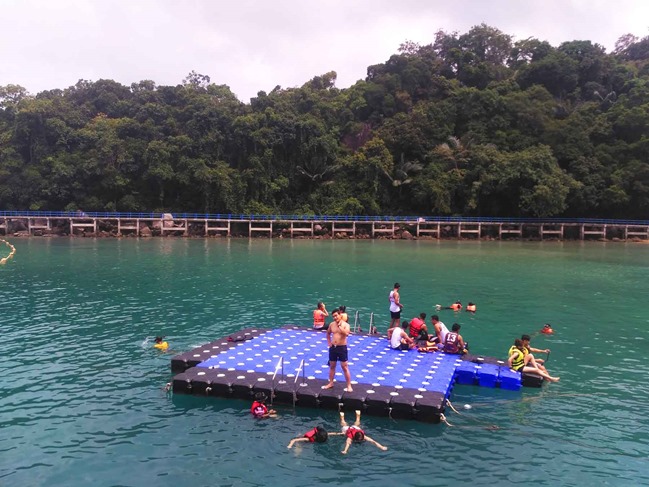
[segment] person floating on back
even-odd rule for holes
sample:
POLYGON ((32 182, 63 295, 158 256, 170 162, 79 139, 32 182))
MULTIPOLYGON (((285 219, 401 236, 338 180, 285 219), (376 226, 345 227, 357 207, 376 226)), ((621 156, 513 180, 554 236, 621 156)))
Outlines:
POLYGON ((169 346, 167 341, 162 341, 166 337, 162 336, 157 336, 155 338, 153 347, 159 350, 167 351, 165 350, 167 350, 169 346))
POLYGON ((266 394, 262 392, 258 392, 255 396, 255 399, 252 405, 250 410, 252 415, 256 418, 261 419, 261 418, 276 417, 276 411, 267 407, 266 402, 267 398, 266 394))
POLYGON ((317 302, 317 308, 313 312, 313 319, 314 321, 313 328, 317 330, 327 330, 327 324, 325 323, 325 319, 329 314, 326 309, 324 302, 317 302))
POLYGON ((330 436, 338 436, 342 435, 346 436, 346 441, 345 448, 340 452, 346 455, 352 443, 361 443, 365 441, 374 445, 384 451, 388 450, 388 447, 382 445, 366 435, 364 431, 360 428, 361 410, 355 410, 356 418, 354 425, 348 426, 345 420, 344 412, 340 412, 340 417, 342 432, 340 433, 330 433, 330 436))
POLYGON ((323 426, 317 426, 310 430, 302 436, 291 439, 289 444, 287 448, 292 448, 296 442, 323 443, 327 441, 328 437, 328 433, 323 426))

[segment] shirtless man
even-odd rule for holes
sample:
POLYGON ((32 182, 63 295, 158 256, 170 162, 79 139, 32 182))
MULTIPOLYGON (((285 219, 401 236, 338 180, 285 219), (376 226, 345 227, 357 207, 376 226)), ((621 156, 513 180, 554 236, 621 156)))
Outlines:
POLYGON ((340 311, 336 309, 331 313, 334 320, 329 326, 326 332, 327 344, 329 348, 329 363, 330 367, 328 384, 321 387, 324 389, 333 389, 336 366, 336 362, 339 361, 348 386, 343 390, 346 392, 352 392, 351 377, 348 366, 348 359, 347 338, 351 333, 349 325, 342 318, 340 311))

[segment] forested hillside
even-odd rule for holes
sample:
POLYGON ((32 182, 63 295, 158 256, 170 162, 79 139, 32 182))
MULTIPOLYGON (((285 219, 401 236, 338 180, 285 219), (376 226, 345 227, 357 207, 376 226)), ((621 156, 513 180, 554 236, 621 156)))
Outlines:
POLYGON ((300 87, 263 92, 244 105, 229 88, 193 71, 179 86, 159 86, 148 80, 125 86, 110 80, 80 81, 69 89, 45 91, 32 96, 17 84, 0 87, 0 209, 119 211, 172 211, 373 215, 558 216, 647 218, 649 207, 649 38, 621 37, 612 53, 589 41, 567 41, 556 47, 537 39, 517 40, 493 27, 480 24, 464 34, 438 32, 432 44, 422 46, 407 42, 385 63, 368 67, 367 78, 346 89, 336 89, 334 71, 314 78, 300 87))

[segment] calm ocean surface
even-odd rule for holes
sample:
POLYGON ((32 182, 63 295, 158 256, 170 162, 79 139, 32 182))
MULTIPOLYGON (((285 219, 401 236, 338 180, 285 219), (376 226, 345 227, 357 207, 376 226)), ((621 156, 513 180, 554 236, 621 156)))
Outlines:
POLYGON ((646 360, 649 353, 649 245, 616 243, 375 241, 124 239, 9 239, 17 248, 16 257, 0 270, 0 486, 264 486, 350 485, 356 481, 377 486, 410 485, 508 485, 530 483, 550 486, 649 485, 649 397, 646 360), (515 337, 538 331, 545 322, 553 323, 555 336, 535 335, 532 346, 551 349, 548 368, 561 382, 519 392, 456 385, 451 398, 460 415, 447 410, 450 426, 366 416, 362 420, 368 434, 390 448, 385 453, 369 445, 354 445, 347 456, 340 455, 341 440, 287 450, 288 440, 318 424, 337 430, 336 411, 280 407, 277 420, 253 421, 245 401, 170 395, 161 390, 171 378, 168 355, 151 349, 153 335, 164 334, 175 352, 184 351, 247 326, 274 327, 289 323, 311 325, 311 310, 320 298, 330 307, 346 303, 351 318, 358 309, 364 324, 375 311, 380 331, 389 323, 387 296, 395 281, 400 281, 406 319, 459 299, 479 305, 475 317, 442 310, 439 317, 449 325, 458 320, 473 352, 503 357, 515 337))

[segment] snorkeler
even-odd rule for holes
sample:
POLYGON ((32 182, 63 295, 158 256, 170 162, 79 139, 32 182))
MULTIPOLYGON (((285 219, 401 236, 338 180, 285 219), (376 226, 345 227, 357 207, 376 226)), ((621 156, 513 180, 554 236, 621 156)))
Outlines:
POLYGON ((300 437, 296 437, 290 440, 287 448, 291 449, 296 442, 324 443, 328 440, 328 433, 324 427, 320 426, 316 426, 300 437))
POLYGON ((449 309, 454 311, 457 312, 462 310, 462 305, 460 300, 457 300, 457 301, 449 306, 445 307, 440 306, 442 305, 437 304, 436 303, 435 308, 437 311, 449 309))

